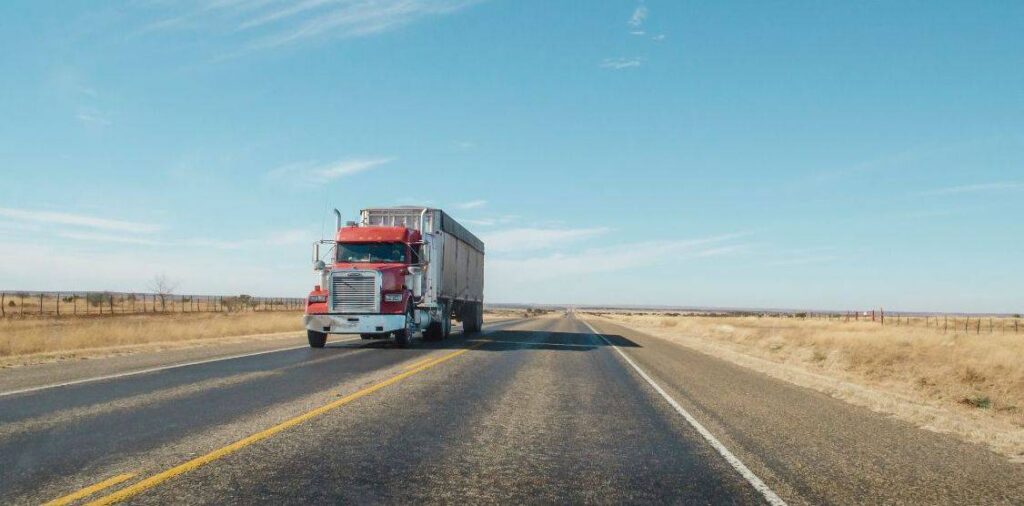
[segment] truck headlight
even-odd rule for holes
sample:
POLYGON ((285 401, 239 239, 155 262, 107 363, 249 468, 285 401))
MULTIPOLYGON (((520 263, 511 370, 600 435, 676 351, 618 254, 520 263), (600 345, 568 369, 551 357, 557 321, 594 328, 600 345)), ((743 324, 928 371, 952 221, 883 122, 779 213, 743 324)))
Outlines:
POLYGON ((328 296, 324 295, 312 295, 308 297, 308 302, 311 303, 321 303, 326 302, 328 296))
POLYGON ((384 295, 384 301, 392 303, 397 302, 401 302, 403 298, 403 293, 389 293, 384 295))

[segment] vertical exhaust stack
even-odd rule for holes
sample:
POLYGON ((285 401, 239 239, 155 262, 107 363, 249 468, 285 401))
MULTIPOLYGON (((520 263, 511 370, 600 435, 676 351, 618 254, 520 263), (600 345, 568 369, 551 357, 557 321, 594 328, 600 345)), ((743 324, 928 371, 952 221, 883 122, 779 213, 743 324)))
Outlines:
POLYGON ((336 208, 333 211, 336 217, 336 232, 342 228, 342 216, 340 211, 336 208))

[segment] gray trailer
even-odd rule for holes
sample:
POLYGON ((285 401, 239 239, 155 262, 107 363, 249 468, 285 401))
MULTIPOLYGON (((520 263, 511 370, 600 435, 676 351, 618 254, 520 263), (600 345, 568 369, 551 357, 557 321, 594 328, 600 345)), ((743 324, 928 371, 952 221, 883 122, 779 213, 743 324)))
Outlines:
POLYGON ((484 243, 441 209, 408 206, 385 208, 368 208, 361 211, 359 225, 364 227, 383 226, 399 226, 420 231, 424 242, 423 249, 426 266, 423 278, 423 295, 418 307, 433 312, 445 311, 448 317, 440 315, 442 320, 453 317, 461 321, 468 331, 479 331, 482 321, 484 278, 484 243))

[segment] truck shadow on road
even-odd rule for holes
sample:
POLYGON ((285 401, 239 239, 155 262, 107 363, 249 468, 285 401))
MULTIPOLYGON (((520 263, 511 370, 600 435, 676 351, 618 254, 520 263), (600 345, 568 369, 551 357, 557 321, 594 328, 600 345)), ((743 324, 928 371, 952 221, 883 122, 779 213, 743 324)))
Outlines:
MULTIPOLYGON (((416 340, 410 349, 461 349, 476 345, 476 349, 483 351, 548 350, 567 351, 590 351, 611 345, 626 348, 640 348, 638 344, 629 339, 619 335, 603 335, 604 339, 593 334, 585 333, 510 330, 500 330, 482 334, 466 335, 459 333, 441 341, 428 341, 416 340)), ((374 340, 354 345, 360 348, 397 349, 397 345, 392 340, 374 340)), ((352 346, 336 346, 348 348, 352 346)))

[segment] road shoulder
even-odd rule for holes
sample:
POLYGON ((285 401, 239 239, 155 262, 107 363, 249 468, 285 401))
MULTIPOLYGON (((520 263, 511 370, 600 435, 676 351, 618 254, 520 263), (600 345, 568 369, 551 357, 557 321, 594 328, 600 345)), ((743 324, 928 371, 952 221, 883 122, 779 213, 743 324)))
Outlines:
POLYGON ((1012 503, 1015 498, 1024 497, 1024 468, 979 445, 965 443, 951 436, 918 429, 912 425, 705 354, 667 340, 597 318, 586 318, 599 332, 611 336, 622 336, 639 345, 623 350, 757 474, 790 503, 929 503, 933 504, 1012 503))

